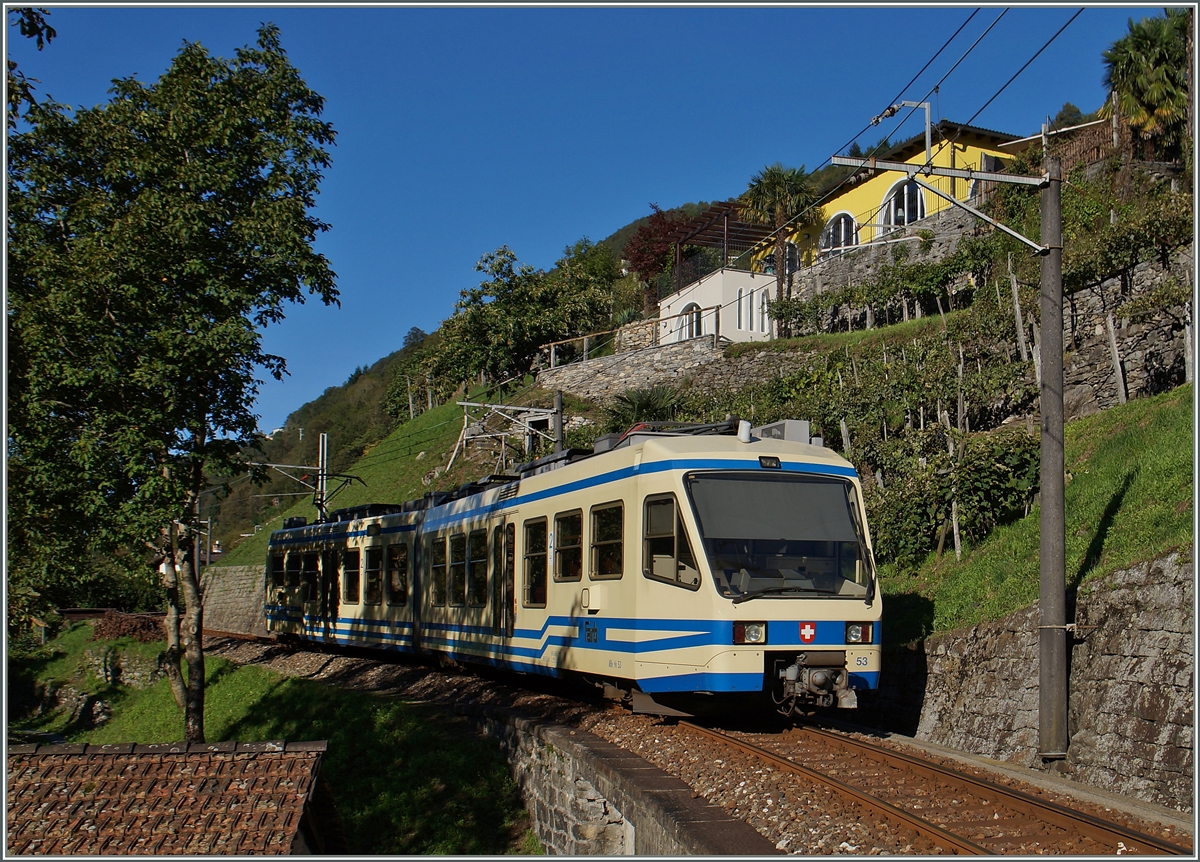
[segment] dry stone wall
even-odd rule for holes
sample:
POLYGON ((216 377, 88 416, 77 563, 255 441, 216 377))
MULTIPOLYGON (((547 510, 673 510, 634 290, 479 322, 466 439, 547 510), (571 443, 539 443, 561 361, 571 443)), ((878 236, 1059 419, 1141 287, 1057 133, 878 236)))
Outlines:
MULTIPOLYGON (((1069 642, 1069 744, 1066 760, 1050 762, 1049 769, 1083 782, 1186 812, 1192 812, 1194 749, 1194 565, 1174 554, 1106 576, 1085 586, 1075 598, 1076 631, 1069 642)), ((1038 610, 1035 605, 995 622, 936 635, 885 654, 881 687, 876 697, 861 699, 860 719, 948 747, 1030 767, 1039 767, 1038 610)))
MULTIPOLYGON (((770 348, 729 356, 707 336, 686 341, 655 346, 540 371, 538 384, 549 389, 557 389, 601 403, 608 403, 626 390, 660 384, 687 385, 703 393, 734 392, 803 367, 814 355, 805 351, 778 352, 770 348)), ((1064 409, 1067 422, 1120 403, 1107 326, 1107 317, 1125 301, 1163 285, 1169 278, 1188 278, 1194 248, 1188 244, 1166 260, 1139 263, 1127 277, 1110 279, 1069 296, 1064 311, 1064 409)), ((1175 387, 1185 381, 1185 314, 1182 308, 1164 310, 1145 322, 1118 318, 1112 319, 1128 399, 1153 394, 1175 387)))
POLYGON ((250 566, 210 566, 202 571, 200 584, 204 605, 204 627, 206 631, 223 632, 261 636, 267 635, 264 616, 264 565, 250 566))

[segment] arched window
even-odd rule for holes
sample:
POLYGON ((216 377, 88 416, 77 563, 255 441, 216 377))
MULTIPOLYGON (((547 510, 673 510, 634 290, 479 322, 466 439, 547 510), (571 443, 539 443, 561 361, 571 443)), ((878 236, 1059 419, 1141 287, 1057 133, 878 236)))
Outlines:
POLYGON ((744 327, 743 318, 743 289, 739 288, 737 296, 736 328, 741 331, 744 327))
POLYGON ((828 221, 821 235, 820 242, 820 252, 825 253, 859 244, 858 228, 852 216, 848 213, 840 213, 828 221))
POLYGON ((903 181, 890 189, 881 207, 879 221, 884 227, 885 233, 888 229, 908 225, 925 217, 926 213, 923 191, 915 181, 903 181))
POLYGON ((768 310, 769 298, 768 289, 764 288, 760 294, 760 331, 765 332, 769 332, 768 310))

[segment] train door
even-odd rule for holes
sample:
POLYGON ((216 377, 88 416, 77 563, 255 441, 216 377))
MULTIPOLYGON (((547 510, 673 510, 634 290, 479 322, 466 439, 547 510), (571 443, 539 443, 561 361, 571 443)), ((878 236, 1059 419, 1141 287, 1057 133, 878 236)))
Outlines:
POLYGON ((493 587, 493 634, 505 638, 512 638, 515 628, 515 522, 503 521, 493 527, 492 547, 493 587))
POLYGON ((338 579, 338 555, 335 550, 326 549, 321 552, 318 591, 317 613, 323 640, 332 641, 335 635, 338 614, 340 605, 338 579))

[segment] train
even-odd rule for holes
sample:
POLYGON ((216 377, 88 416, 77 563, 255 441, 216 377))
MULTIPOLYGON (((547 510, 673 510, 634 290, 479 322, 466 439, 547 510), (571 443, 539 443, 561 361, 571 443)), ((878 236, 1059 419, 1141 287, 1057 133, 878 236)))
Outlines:
POLYGON ((448 492, 432 492, 402 504, 370 504, 334 511, 314 523, 292 517, 270 535, 264 581, 265 627, 276 638, 434 656, 521 672, 586 680, 640 712, 688 715, 768 697, 784 715, 807 714, 819 708, 855 709, 859 693, 879 688, 882 604, 859 477, 851 464, 810 436, 807 421, 787 420, 757 428, 735 417, 715 424, 647 423, 599 439, 592 450, 566 449, 448 492))

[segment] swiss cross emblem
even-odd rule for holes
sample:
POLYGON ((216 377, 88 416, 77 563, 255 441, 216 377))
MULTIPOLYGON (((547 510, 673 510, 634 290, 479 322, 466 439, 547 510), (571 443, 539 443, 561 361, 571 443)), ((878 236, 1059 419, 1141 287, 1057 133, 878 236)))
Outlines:
POLYGON ((806 644, 811 643, 815 640, 816 630, 815 624, 809 622, 805 622, 800 624, 800 637, 802 642, 806 644))

